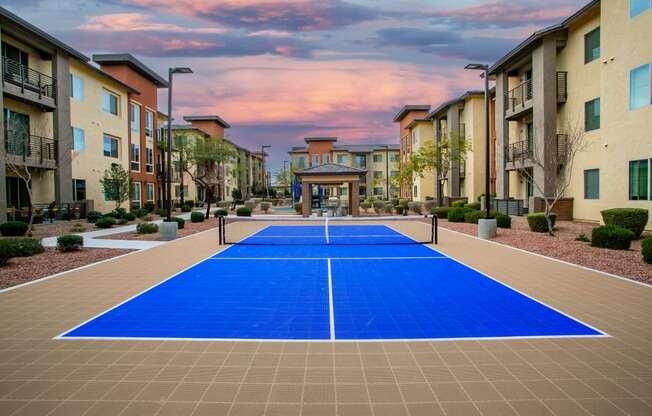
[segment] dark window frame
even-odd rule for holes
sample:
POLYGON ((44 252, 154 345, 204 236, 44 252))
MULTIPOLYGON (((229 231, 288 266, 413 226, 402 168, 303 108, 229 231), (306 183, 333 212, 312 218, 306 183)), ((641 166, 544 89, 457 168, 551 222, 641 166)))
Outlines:
POLYGON ((600 129, 601 123, 601 107, 600 96, 586 102, 585 103, 585 110, 584 114, 585 118, 585 130, 586 132, 600 129), (598 112, 597 117, 597 121, 595 124, 591 123, 591 120, 596 120, 589 117, 590 110, 595 110, 595 104, 597 101, 597 106, 598 112))
POLYGON ((584 169, 584 199, 591 200, 600 200, 600 169, 596 168, 591 169, 584 169), (589 175, 594 173, 597 174, 597 189, 595 194, 590 193, 589 182, 589 175))
POLYGON ((599 26, 584 35, 584 63, 587 64, 594 61, 599 59, 601 54, 601 47, 600 30, 599 26), (597 34, 597 43, 598 55, 595 57, 593 53, 596 48, 594 44, 592 48, 589 47, 589 43, 593 38, 597 34))

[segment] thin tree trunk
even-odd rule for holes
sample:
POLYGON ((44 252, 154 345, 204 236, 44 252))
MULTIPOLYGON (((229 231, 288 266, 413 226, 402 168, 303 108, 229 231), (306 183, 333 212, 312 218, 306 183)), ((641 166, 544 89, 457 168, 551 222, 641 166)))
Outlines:
POLYGON ((206 211, 205 218, 208 219, 210 215, 210 210, 211 202, 213 194, 213 191, 211 187, 206 187, 206 192, 207 206, 206 211))

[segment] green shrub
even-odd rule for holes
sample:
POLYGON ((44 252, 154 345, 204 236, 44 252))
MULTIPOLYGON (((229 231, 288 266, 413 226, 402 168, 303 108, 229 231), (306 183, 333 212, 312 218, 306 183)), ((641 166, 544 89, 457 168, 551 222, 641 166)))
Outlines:
POLYGON ((366 214, 367 210, 368 211, 371 206, 371 203, 365 201, 360 203, 360 208, 362 208, 366 214))
MULTIPOLYGON (((148 210, 144 208, 137 208, 139 209, 135 209, 131 215, 133 215, 138 218, 141 218, 149 214, 151 211, 148 210)), ((125 217, 126 219, 126 215, 127 215, 126 213, 125 217)))
POLYGON ((244 202, 244 206, 250 210, 251 211, 253 211, 257 205, 259 203, 255 200, 248 200, 244 202))
POLYGON ((431 209, 430 208, 430 213, 435 216, 436 216, 441 219, 443 219, 447 218, 448 212, 450 208, 446 207, 435 207, 431 209))
POLYGON ((167 216, 167 211, 165 209, 161 208, 160 208, 155 211, 155 214, 161 217, 163 217, 167 216))
POLYGON ((480 210, 481 208, 481 204, 478 202, 471 202, 473 203, 468 203, 464 205, 464 208, 470 209, 475 211, 476 210, 480 210))
POLYGON ((15 249, 11 239, 0 239, 0 267, 6 265, 10 258, 15 257, 15 249))
POLYGON ((203 222, 205 218, 204 214, 201 212, 192 212, 190 218, 190 219, 192 223, 196 223, 203 222))
POLYGON ((80 223, 74 223, 72 227, 68 230, 73 233, 77 233, 84 232, 85 230, 84 226, 80 223))
POLYGON ((222 208, 219 208, 215 210, 214 215, 215 218, 220 217, 224 217, 228 215, 228 211, 226 209, 222 208))
POLYGON ((12 248, 13 257, 27 257, 42 253, 44 249, 39 239, 31 238, 17 238, 13 239, 1 240, 4 241, 9 241, 12 248))
POLYGON ((394 205, 390 202, 385 202, 384 211, 386 213, 391 215, 392 214, 393 214, 394 209, 394 205))
POLYGON ((185 226, 185 219, 184 219, 180 217, 170 217, 171 221, 177 222, 177 229, 183 229, 185 226))
POLYGON ((76 251, 80 249, 83 245, 83 237, 79 235, 69 234, 67 235, 62 235, 57 238, 57 249, 61 252, 67 252, 76 251))
POLYGON ((28 224, 22 221, 10 221, 0 225, 0 234, 3 236, 21 236, 25 235, 28 229, 28 224))
POLYGON ((236 211, 236 215, 239 216, 247 216, 245 217, 251 216, 251 209, 250 209, 247 207, 239 207, 236 211))
POLYGON ((434 200, 427 200, 423 203, 423 207, 426 212, 430 212, 435 206, 436 201, 434 200))
POLYGON ((448 210, 447 217, 448 221, 453 222, 464 222, 465 220, 465 215, 466 213, 464 209, 460 207, 453 207, 455 208, 451 208, 448 210))
POLYGON ((467 203, 467 201, 465 200, 457 200, 459 201, 454 201, 451 205, 452 208, 460 208, 464 207, 467 203))
POLYGON ((378 200, 373 203, 374 210, 379 214, 383 212, 387 203, 388 202, 384 201, 378 200))
POLYGON ((295 202, 293 206, 297 214, 302 214, 302 203, 300 202, 295 202))
POLYGON ((586 234, 582 233, 578 235, 579 236, 575 238, 575 241, 585 242, 589 242, 591 241, 589 237, 586 234))
POLYGON ((398 205, 395 207, 397 215, 405 215, 403 214, 407 212, 407 209, 401 205, 398 205))
POLYGON ((150 201, 149 201, 145 203, 144 208, 147 212, 148 213, 152 213, 150 212, 154 211, 154 203, 150 201))
POLYGON ((137 229, 136 229, 138 234, 150 234, 158 232, 159 228, 157 224, 152 223, 148 222, 142 222, 137 225, 137 229))
MULTIPOLYGON (((127 222, 129 221, 133 221, 135 220, 137 215, 131 212, 127 212, 129 213, 125 213, 122 219, 126 220, 127 222)), ((144 216, 147 214, 146 210, 142 209, 144 213, 142 216, 144 216)))
POLYGON ((642 254, 643 258, 646 263, 652 264, 652 236, 649 236, 644 238, 641 245, 642 249, 642 254))
POLYGON ((269 209, 270 209, 272 204, 270 202, 264 201, 260 203, 261 210, 265 212, 266 213, 268 213, 269 209))
POLYGON ((639 238, 648 221, 649 214, 647 209, 633 208, 614 208, 601 211, 602 217, 605 225, 616 225, 627 229, 633 232, 636 238, 639 238))
POLYGON ((603 248, 608 248, 618 250, 625 250, 629 249, 632 240, 635 239, 635 234, 626 228, 615 225, 607 225, 594 228, 592 231, 591 246, 603 248))
POLYGON ((417 214, 420 214, 422 209, 422 206, 421 202, 417 201, 409 201, 408 204, 408 209, 413 212, 417 214))
POLYGON ((113 210, 110 214, 106 214, 116 219, 118 219, 123 218, 126 213, 127 213, 126 209, 120 207, 113 210))
POLYGON ((117 219, 116 222, 117 225, 124 225, 128 223, 128 220, 124 218, 119 218, 121 219, 117 219))
MULTIPOLYGON (((549 231, 547 222, 544 213, 540 212, 528 214, 527 219, 530 230, 534 232, 540 232, 544 233, 549 231)), ((556 221, 556 214, 550 212, 550 218, 553 229, 556 221)))
POLYGON ((95 224, 97 228, 110 228, 116 224, 116 222, 114 218, 109 216, 104 216, 96 221, 95 224))
POLYGON ((464 222, 468 223, 477 224, 478 224, 479 220, 479 219, 484 218, 486 214, 485 213, 484 211, 476 210, 472 210, 474 211, 469 211, 464 214, 464 222))
POLYGON ((192 205, 186 203, 182 206, 181 207, 181 211, 184 212, 188 212, 192 211, 192 205))
POLYGON ((102 215, 99 211, 89 211, 86 216, 89 223, 94 223, 99 219, 103 216, 102 215))
POLYGON ((511 218, 510 216, 497 211, 491 211, 491 216, 497 220, 497 227, 500 228, 511 228, 511 218))

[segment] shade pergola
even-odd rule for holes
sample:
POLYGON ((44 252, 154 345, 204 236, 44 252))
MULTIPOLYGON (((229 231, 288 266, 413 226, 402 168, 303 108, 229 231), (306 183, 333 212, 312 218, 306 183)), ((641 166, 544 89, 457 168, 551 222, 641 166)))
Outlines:
POLYGON ((302 186, 302 216, 307 217, 311 216, 312 202, 311 185, 341 186, 346 182, 348 185, 348 195, 349 213, 353 216, 359 216, 360 211, 359 206, 359 190, 360 182, 367 172, 366 170, 333 163, 329 163, 311 167, 295 172, 302 186))

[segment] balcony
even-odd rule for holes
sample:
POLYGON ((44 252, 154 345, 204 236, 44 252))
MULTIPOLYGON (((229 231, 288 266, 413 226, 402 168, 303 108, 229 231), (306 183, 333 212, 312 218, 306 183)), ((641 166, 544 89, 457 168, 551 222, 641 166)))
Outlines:
POLYGON ((5 131, 5 146, 7 157, 7 162, 22 166, 45 169, 56 169, 57 165, 57 143, 56 139, 32 135, 21 134, 10 131, 5 131))
POLYGON ((50 111, 56 109, 56 79, 52 77, 37 71, 8 58, 2 58, 2 76, 3 90, 17 99, 40 105, 45 111, 50 111))
MULTIPOLYGON (((518 161, 518 167, 529 167, 533 165, 532 161, 534 150, 533 145, 527 140, 523 140, 507 145, 505 151, 505 157, 506 169, 510 170, 516 168, 516 164, 518 161)), ((555 163, 559 165, 564 162, 567 148, 568 136, 567 134, 556 134, 554 145, 556 149, 555 155, 556 159, 555 163)))
POLYGON ((532 79, 529 79, 505 93, 505 100, 506 104, 505 115, 507 119, 515 118, 532 109, 533 101, 533 96, 532 79))

